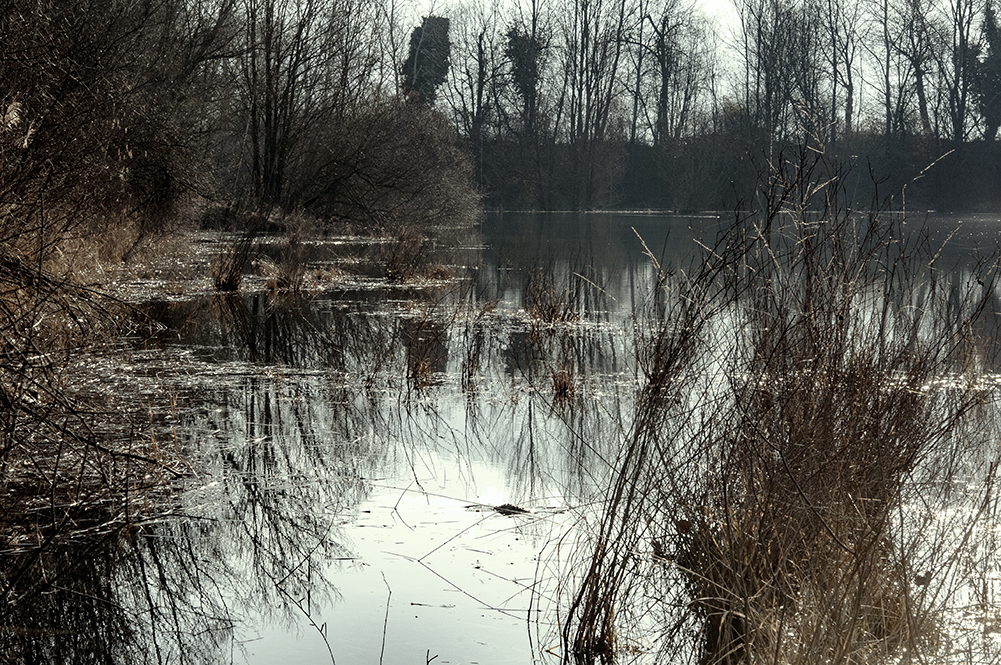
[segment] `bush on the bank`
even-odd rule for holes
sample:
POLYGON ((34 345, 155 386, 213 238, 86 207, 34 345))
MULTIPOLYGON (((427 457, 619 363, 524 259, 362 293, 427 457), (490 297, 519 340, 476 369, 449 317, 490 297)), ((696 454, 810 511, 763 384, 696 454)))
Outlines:
POLYGON ((321 216, 365 225, 370 228, 394 231, 404 226, 428 229, 474 218, 479 210, 479 196, 475 189, 468 155, 458 147, 454 131, 442 115, 421 105, 392 101, 369 105, 341 123, 324 127, 312 143, 315 147, 303 159, 302 177, 296 184, 294 199, 306 210, 321 216))

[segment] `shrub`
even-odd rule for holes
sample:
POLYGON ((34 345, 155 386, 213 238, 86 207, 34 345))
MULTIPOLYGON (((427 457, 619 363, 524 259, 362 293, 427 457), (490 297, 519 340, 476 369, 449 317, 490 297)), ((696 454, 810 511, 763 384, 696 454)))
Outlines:
POLYGON ((957 608, 974 606, 998 561, 975 542, 990 531, 989 505, 998 462, 987 372, 993 347, 983 323, 998 285, 994 262, 979 263, 958 282, 943 280, 927 237, 904 235, 901 216, 851 210, 841 184, 844 174, 805 150, 778 160, 763 179, 757 214, 741 215, 697 267, 662 279, 658 318, 640 346, 645 377, 632 430, 617 463, 617 473, 561 625, 567 661, 609 663, 632 637, 653 643, 658 662, 862 663, 955 658, 962 635, 957 608), (938 648, 949 623, 954 655, 938 648))
POLYGON ((317 215, 353 222, 360 222, 394 234, 399 228, 416 228, 426 232, 441 226, 472 222, 479 213, 479 198, 474 186, 468 155, 457 146, 454 131, 441 114, 421 106, 394 101, 371 105, 356 112, 337 126, 327 126, 313 142, 317 147, 305 157, 302 172, 293 200, 317 215))

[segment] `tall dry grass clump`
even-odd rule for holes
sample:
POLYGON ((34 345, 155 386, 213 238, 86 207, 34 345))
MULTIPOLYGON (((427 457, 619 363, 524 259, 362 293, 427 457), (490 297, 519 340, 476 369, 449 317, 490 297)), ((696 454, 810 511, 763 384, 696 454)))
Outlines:
POLYGON ((244 273, 253 260, 259 250, 256 240, 257 234, 256 228, 243 232, 231 243, 225 248, 211 265, 209 271, 214 286, 218 291, 231 292, 238 290, 243 278, 244 273))
POLYGON ((545 270, 537 267, 527 274, 524 289, 527 311, 534 320, 547 324, 578 321, 581 317, 580 313, 586 285, 580 279, 567 279, 565 284, 560 283, 552 270, 545 270))
POLYGON ((759 211, 742 214, 693 270, 662 278, 654 320, 645 330, 640 360, 644 375, 635 421, 617 463, 617 474, 581 562, 575 559, 560 623, 566 663, 621 662, 637 647, 660 663, 775 663, 973 662, 991 657, 989 643, 976 638, 995 623, 991 603, 996 569, 993 489, 998 461, 992 382, 993 331, 989 324, 997 303, 997 265, 986 259, 945 279, 928 236, 903 234, 903 215, 849 209, 839 170, 805 150, 773 162, 760 189, 759 211))

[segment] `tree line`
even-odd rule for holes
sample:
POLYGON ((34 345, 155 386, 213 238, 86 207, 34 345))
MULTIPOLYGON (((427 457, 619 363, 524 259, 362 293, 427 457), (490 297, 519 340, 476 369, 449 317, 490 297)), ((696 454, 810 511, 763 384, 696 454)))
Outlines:
POLYGON ((166 227, 183 210, 217 218, 263 218, 294 211, 375 228, 393 228, 403 224, 429 225, 468 213, 479 206, 468 157, 444 114, 432 108, 433 99, 404 94, 404 66, 410 51, 424 45, 408 43, 400 10, 380 0, 6 0, 0 13, 0 233, 10 252, 32 253, 62 239, 120 225, 139 225, 139 236, 166 227))
POLYGON ((764 165, 787 145, 809 145, 856 167, 858 199, 911 185, 910 200, 934 207, 996 207, 1001 201, 996 137, 1001 120, 1001 38, 994 6, 985 0, 734 0, 716 17, 689 0, 459 0, 426 13, 390 0, 7 0, 0 16, 0 204, 4 205, 5 234, 44 227, 72 229, 88 220, 118 218, 155 230, 174 217, 180 201, 304 212, 381 227, 405 221, 422 225, 471 211, 479 194, 489 206, 543 209, 658 207, 693 210, 737 205, 748 195, 764 165))
POLYGON ((441 95, 444 107, 475 154, 479 180, 488 201, 500 206, 577 209, 607 206, 651 206, 694 210, 735 204, 753 188, 755 177, 784 145, 809 145, 873 176, 855 190, 859 198, 899 190, 937 161, 911 189, 914 200, 934 207, 998 207, 999 154, 994 144, 1001 118, 1001 41, 995 9, 989 0, 733 0, 715 17, 689 0, 528 0, 512 6, 474 0, 453 10, 452 71, 441 95))

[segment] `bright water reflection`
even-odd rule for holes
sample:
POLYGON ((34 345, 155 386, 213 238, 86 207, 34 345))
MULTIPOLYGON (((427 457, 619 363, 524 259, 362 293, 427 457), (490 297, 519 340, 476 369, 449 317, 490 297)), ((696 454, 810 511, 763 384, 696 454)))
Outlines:
MULTIPOLYGON (((710 245, 723 222, 717 217, 687 218, 646 215, 506 215, 487 218, 479 264, 468 281, 416 289, 328 290, 309 298, 265 294, 152 301, 141 306, 161 332, 138 346, 118 367, 128 378, 129 396, 160 407, 146 427, 164 445, 178 446, 192 470, 180 484, 173 516, 147 523, 121 543, 93 551, 78 573, 27 609, 21 625, 67 625, 68 639, 51 634, 37 642, 39 660, 66 662, 94 649, 91 634, 113 662, 133 662, 137 652, 150 662, 252 662, 418 663, 437 655, 434 663, 534 663, 557 645, 552 616, 558 544, 571 528, 567 511, 598 503, 631 418, 637 379, 634 326, 648 310, 659 263, 668 271, 690 267, 700 242, 710 245), (492 509, 505 503, 528 512, 506 515, 492 509), (550 322, 538 318, 547 310, 562 314, 550 322), (569 310, 553 310, 560 300, 572 302, 569 310)), ((968 220, 942 261, 961 268, 972 250, 992 241, 996 220, 968 220)))
POLYGON ((146 310, 164 331, 151 342, 163 351, 145 366, 145 376, 180 404, 171 431, 196 471, 181 499, 181 519, 156 528, 141 544, 164 543, 190 554, 168 567, 186 580, 157 576, 145 582, 161 591, 177 584, 201 597, 216 594, 213 615, 225 628, 210 628, 189 597, 182 618, 171 618, 169 599, 134 612, 151 615, 150 625, 174 621, 177 629, 155 638, 160 653, 212 653, 231 653, 250 663, 333 660, 343 662, 414 662, 438 655, 436 662, 531 662, 554 632, 537 621, 551 601, 541 550, 567 532, 566 508, 593 501, 605 481, 632 387, 631 334, 592 306, 585 321, 540 326, 512 303, 465 296, 458 290, 420 290, 407 299, 359 302, 332 291, 305 301, 256 295, 151 304, 146 310), (557 371, 569 371, 572 388, 558 393, 552 378, 557 371), (492 509, 505 503, 529 511, 507 516, 492 509))

